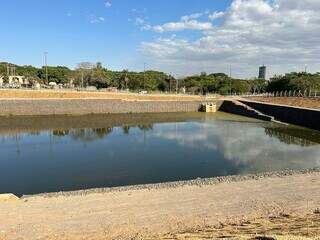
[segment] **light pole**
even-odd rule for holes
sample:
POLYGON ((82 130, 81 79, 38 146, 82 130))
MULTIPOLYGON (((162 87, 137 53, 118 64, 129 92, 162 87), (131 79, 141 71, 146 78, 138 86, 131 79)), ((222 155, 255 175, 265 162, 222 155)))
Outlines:
POLYGON ((176 94, 178 94, 179 83, 178 80, 179 82, 178 77, 176 74, 176 94))
POLYGON ((84 72, 83 71, 85 70, 81 69, 81 89, 83 89, 84 85, 84 72))
POLYGON ((145 92, 146 89, 145 88, 145 79, 146 81, 145 77, 146 67, 146 63, 144 63, 144 71, 143 78, 144 84, 143 82, 144 88, 143 86, 145 92))
POLYGON ((231 64, 229 69, 230 83, 230 87, 229 85, 230 89, 230 95, 232 95, 232 67, 231 64))
POLYGON ((171 94, 171 83, 172 73, 170 73, 169 80, 169 94, 171 94))
POLYGON ((44 52, 45 67, 46 77, 46 84, 48 85, 49 84, 48 79, 48 73, 47 58, 48 52, 44 52))

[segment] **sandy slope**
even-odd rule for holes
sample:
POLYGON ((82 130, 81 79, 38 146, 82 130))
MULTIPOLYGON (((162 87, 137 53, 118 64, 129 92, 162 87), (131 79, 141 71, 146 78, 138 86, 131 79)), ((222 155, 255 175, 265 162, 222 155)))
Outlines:
POLYGON ((264 102, 268 103, 284 105, 290 106, 301 107, 307 108, 320 109, 320 98, 311 98, 293 97, 250 97, 249 99, 256 101, 264 102))
MULTIPOLYGON (((67 90, 24 90, 4 89, 0 89, 0 99, 55 99, 77 99, 81 98, 96 99, 118 99, 132 101, 151 101, 149 100, 158 101, 194 101, 192 100, 201 101, 207 99, 207 97, 199 96, 186 95, 164 94, 149 94, 127 93, 117 93, 96 91, 94 92, 85 91, 67 90)), ((211 98, 215 99, 214 97, 211 98)))
MULTIPOLYGON (((226 227, 232 232, 232 226, 220 224, 223 222, 236 222, 240 219, 239 225, 251 223, 255 226, 259 226, 254 221, 266 222, 261 217, 279 216, 279 213, 288 213, 298 216, 304 216, 311 213, 320 206, 320 172, 287 176, 262 178, 258 180, 248 180, 236 182, 225 182, 214 184, 183 185, 175 187, 154 187, 138 189, 118 190, 87 194, 75 193, 49 196, 33 196, 18 201, 0 202, 0 239, 112 239, 116 238, 123 239, 134 237, 145 239, 146 236, 154 238, 185 239, 186 234, 197 234, 200 240, 202 234, 226 234, 227 230, 220 232, 212 229, 226 227)), ((310 232, 314 236, 320 233, 320 224, 314 226, 310 232)), ((260 224, 260 228, 252 227, 253 231, 263 231, 268 228, 260 224)), ((314 222, 320 222, 320 218, 313 214, 314 222)), ((300 219, 302 223, 301 228, 302 230, 308 222, 300 219)), ((237 234, 244 234, 240 230, 237 234)))

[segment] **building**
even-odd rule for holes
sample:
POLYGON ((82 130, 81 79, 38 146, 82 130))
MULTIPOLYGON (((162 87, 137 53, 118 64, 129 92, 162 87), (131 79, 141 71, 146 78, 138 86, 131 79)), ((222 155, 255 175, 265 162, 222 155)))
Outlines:
POLYGON ((259 77, 257 78, 262 79, 266 79, 266 66, 262 65, 264 66, 260 66, 259 69, 259 77))
POLYGON ((28 84, 28 83, 24 76, 19 76, 13 75, 15 76, 8 76, 8 83, 11 84, 28 84))

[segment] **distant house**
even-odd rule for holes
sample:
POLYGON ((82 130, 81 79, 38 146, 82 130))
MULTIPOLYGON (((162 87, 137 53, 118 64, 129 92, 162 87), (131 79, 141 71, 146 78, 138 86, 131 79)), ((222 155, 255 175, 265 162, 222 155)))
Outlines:
MULTIPOLYGON (((8 82, 6 82, 10 85, 17 85, 21 86, 22 85, 29 85, 29 80, 23 76, 14 75, 10 75, 9 77, 8 75, 8 82)), ((0 86, 2 86, 4 84, 5 80, 4 81, 4 76, 0 76, 0 86)))
POLYGON ((8 79, 8 83, 11 84, 26 84, 25 81, 27 81, 24 76, 23 76, 11 75, 13 76, 9 76, 8 79))
POLYGON ((94 86, 87 86, 85 89, 88 91, 97 91, 97 88, 94 86))
POLYGON ((110 92, 116 92, 119 90, 115 87, 109 87, 105 89, 107 90, 105 91, 110 92))

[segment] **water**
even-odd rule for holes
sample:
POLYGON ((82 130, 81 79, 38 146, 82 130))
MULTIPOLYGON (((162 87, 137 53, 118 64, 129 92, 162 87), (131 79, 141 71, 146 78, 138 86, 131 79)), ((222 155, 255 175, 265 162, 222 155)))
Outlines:
POLYGON ((106 115, 75 117, 36 117, 4 118, 0 119, 0 193, 10 192, 18 195, 106 187, 152 183, 239 174, 255 173, 287 169, 299 169, 320 167, 320 136, 319 132, 292 126, 286 126, 264 122, 222 113, 208 115, 201 113, 193 114, 146 114, 134 115, 106 115))

